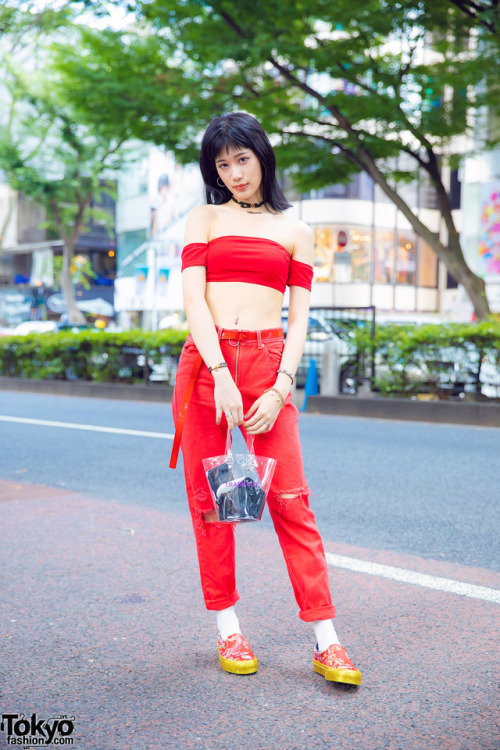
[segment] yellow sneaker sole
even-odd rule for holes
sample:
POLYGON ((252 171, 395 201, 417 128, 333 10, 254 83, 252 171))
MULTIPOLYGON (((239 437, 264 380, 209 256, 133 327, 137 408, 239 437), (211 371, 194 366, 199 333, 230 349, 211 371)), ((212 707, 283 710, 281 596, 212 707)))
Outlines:
POLYGON ((313 667, 315 672, 320 674, 328 681, 332 681, 357 685, 361 684, 361 673, 357 670, 336 669, 336 668, 326 666, 314 659, 313 660, 313 667))
POLYGON ((251 674, 257 672, 258 666, 258 662, 257 658, 247 661, 235 661, 226 659, 219 654, 220 665, 224 671, 235 674, 251 674))

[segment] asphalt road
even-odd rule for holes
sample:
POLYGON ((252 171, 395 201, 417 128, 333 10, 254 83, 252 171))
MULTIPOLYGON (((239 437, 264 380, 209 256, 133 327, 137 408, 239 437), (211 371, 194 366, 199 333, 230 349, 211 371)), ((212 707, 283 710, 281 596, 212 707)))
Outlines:
MULTIPOLYGON (((306 476, 314 496, 311 500, 323 538, 371 548, 415 554, 424 557, 498 570, 498 508, 500 497, 500 429, 308 415, 299 417, 306 476)), ((185 496, 181 453, 176 471, 168 468, 172 440, 0 421, 0 477, 66 488, 101 498, 142 505, 155 509, 185 511, 185 496)), ((0 392, 0 415, 151 432, 173 435, 174 429, 170 405, 0 392)), ((241 435, 235 434, 234 446, 243 446, 241 435)))
MULTIPOLYGON (((74 717, 75 750, 491 750, 500 747, 498 700, 498 624, 499 620, 498 525, 500 430, 304 415, 300 419, 306 475, 314 496, 311 501, 327 551, 339 636, 364 677, 360 688, 329 684, 312 671, 312 628, 299 620, 277 540, 269 519, 236 529, 240 621, 259 659, 259 673, 242 679, 222 672, 217 664, 214 615, 204 610, 197 572, 195 547, 186 508, 181 461, 175 471, 168 469, 173 424, 169 405, 0 392, 0 710, 21 716, 74 717), (82 429, 37 423, 33 420, 87 426, 82 429)), ((0 731, 0 747, 8 747, 5 732, 0 731)))

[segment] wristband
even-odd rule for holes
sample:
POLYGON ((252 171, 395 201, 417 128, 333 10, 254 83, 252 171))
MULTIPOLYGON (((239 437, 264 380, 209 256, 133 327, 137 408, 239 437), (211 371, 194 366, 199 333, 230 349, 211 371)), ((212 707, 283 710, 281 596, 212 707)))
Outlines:
POLYGON ((225 361, 219 363, 214 366, 210 367, 208 367, 209 372, 211 373, 215 370, 225 367, 228 367, 228 365, 225 361))
POLYGON ((281 368, 277 370, 278 375, 280 373, 286 374, 291 380, 292 386, 293 384, 295 379, 292 373, 289 371, 283 368, 281 368))

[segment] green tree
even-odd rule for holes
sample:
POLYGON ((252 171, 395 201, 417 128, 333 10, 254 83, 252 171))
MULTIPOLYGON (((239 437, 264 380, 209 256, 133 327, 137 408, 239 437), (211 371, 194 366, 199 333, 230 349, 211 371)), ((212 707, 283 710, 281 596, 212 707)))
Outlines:
MULTIPOLYGON (((57 21, 54 13, 49 12, 37 17, 24 15, 22 18, 13 6, 0 7, 0 63, 6 55, 11 57, 17 56, 22 58, 24 42, 28 36, 32 42, 32 47, 36 46, 36 40, 45 33, 61 23, 63 16, 62 11, 57 21)), ((1 125, 0 138, 4 148, 12 139, 11 135, 13 127, 14 111, 12 99, 8 90, 0 88, 0 121, 1 125)), ((3 215, 0 227, 0 257, 2 252, 5 233, 13 215, 16 202, 16 193, 8 183, 5 198, 6 203, 3 207, 3 215)), ((8 72, 0 68, 6 77, 8 72)))
MULTIPOLYGON (((465 287, 479 319, 489 314, 484 281, 472 272, 464 258, 444 175, 459 164, 464 152, 464 135, 470 140, 473 132, 481 150, 498 144, 498 135, 479 132, 477 114, 484 104, 499 112, 500 100, 491 93, 499 91, 498 3, 421 0, 295 0, 273 3, 261 0, 242 5, 226 0, 150 0, 136 3, 135 10, 164 41, 189 87, 196 81, 196 97, 188 97, 189 128, 157 130, 151 122, 151 136, 191 158, 192 132, 205 124, 207 116, 239 107, 259 116, 267 130, 281 135, 280 164, 288 167, 300 188, 308 189, 347 180, 354 171, 364 170, 406 217, 413 229, 431 246, 453 276, 465 287), (447 238, 442 241, 404 199, 398 186, 425 177, 434 187, 447 238), (339 91, 333 84, 337 78, 345 82, 339 91)), ((174 107, 181 123, 186 120, 181 101, 174 107)))
POLYGON ((500 4, 499 0, 449 0, 453 5, 490 31, 496 34, 500 27, 500 4))
POLYGON ((84 319, 77 307, 72 282, 73 255, 78 236, 91 216, 104 220, 105 213, 91 207, 96 196, 103 192, 114 193, 112 178, 117 170, 134 152, 133 139, 150 141, 167 133, 166 142, 194 137, 187 99, 195 93, 196 83, 183 78, 176 65, 169 66, 170 49, 160 35, 156 38, 139 29, 121 33, 112 29, 91 28, 76 22, 81 3, 73 9, 69 6, 60 11, 44 10, 37 14, 21 11, 9 6, 0 9, 0 69, 2 76, 0 99, 4 105, 0 114, 0 165, 11 187, 33 198, 43 206, 47 216, 46 226, 64 241, 63 260, 59 278, 71 321, 84 319))
MULTIPOLYGON (((266 3, 260 0, 245 6, 224 0, 138 0, 126 4, 120 0, 84 0, 84 5, 103 15, 111 4, 135 9, 136 24, 122 33, 108 29, 98 32, 80 27, 52 46, 50 74, 40 81, 53 83, 58 95, 50 100, 53 110, 65 114, 67 127, 60 132, 74 140, 84 135, 82 147, 97 134, 108 146, 136 138, 165 145, 186 163, 196 159, 200 134, 209 118, 238 107, 258 115, 267 130, 280 136, 280 165, 287 167, 299 188, 307 189, 348 180, 354 171, 365 170, 427 242, 468 293, 479 319, 489 313, 483 280, 472 273, 465 262, 443 173, 459 164, 464 151, 463 139, 474 131, 481 149, 498 145, 498 134, 478 132, 476 115, 486 103, 497 114, 500 107, 499 88, 498 1, 459 2, 424 0, 290 0, 285 3, 266 3), (400 185, 423 177, 434 186, 447 237, 442 242, 402 196, 400 185), (333 83, 342 79, 340 91, 333 83)), ((75 174, 74 185, 89 179, 89 168, 75 174)), ((69 0, 65 14, 83 5, 69 0)), ((24 178, 24 163, 16 174, 24 178)), ((45 87, 37 87, 37 101, 45 87)), ((44 120, 32 118, 40 128, 44 120)))
MULTIPOLYGON (((64 65, 64 54, 69 49, 73 55, 88 56, 87 42, 100 33, 75 25, 67 11, 56 13, 49 10, 36 15, 8 7, 1 10, 0 23, 2 34, 0 65, 3 83, 0 94, 3 105, 0 117, 0 165, 11 188, 33 198, 44 208, 46 215, 45 228, 63 240, 62 267, 58 276, 70 319, 74 322, 84 322, 84 316, 77 307, 73 285, 75 266, 73 259, 76 243, 88 220, 94 217, 104 222, 110 218, 102 211, 93 207, 94 200, 102 193, 114 194, 114 172, 122 163, 124 156, 123 143, 130 137, 123 127, 109 127, 109 109, 114 103, 112 98, 96 101, 88 118, 82 116, 83 106, 68 88, 68 78, 64 65)), ((128 90, 124 83, 115 80, 115 100, 128 90)))
POLYGON ((77 306, 72 280, 73 255, 77 240, 87 221, 96 212, 91 206, 92 200, 101 192, 114 189, 105 172, 117 164, 113 160, 121 144, 117 139, 110 139, 95 129, 80 123, 67 99, 56 64, 57 58, 56 43, 70 35, 78 45, 77 30, 69 25, 68 14, 49 11, 36 16, 7 8, 2 10, 3 32, 0 64, 3 75, 1 95, 4 105, 0 122, 0 165, 11 188, 33 198, 44 208, 46 215, 45 227, 64 240, 60 283, 70 320, 74 322, 84 322, 85 318, 77 306))

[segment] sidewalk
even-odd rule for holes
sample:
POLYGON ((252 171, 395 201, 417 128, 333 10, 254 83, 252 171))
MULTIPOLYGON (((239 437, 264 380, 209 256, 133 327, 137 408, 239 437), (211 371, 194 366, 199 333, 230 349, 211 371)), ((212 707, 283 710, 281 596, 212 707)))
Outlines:
MULTIPOLYGON (((331 586, 337 606, 337 629, 348 651, 364 676, 361 688, 326 683, 311 667, 313 639, 310 627, 299 620, 276 537, 270 528, 258 524, 237 528, 240 622, 259 659, 259 673, 242 678, 221 672, 217 660, 215 618, 202 604, 193 537, 187 514, 178 515, 84 496, 61 489, 0 481, 0 562, 2 569, 2 711, 48 718, 64 714, 75 717, 74 747, 83 750, 314 750, 321 747, 358 750, 486 750, 498 747, 498 716, 493 680, 497 643, 498 605, 426 589, 331 567, 331 586)), ((404 564, 404 558, 326 541, 326 551, 404 564)), ((443 572, 484 585, 498 585, 498 576, 489 572, 443 565, 443 572)), ((0 731, 0 748, 7 746, 0 731)))

